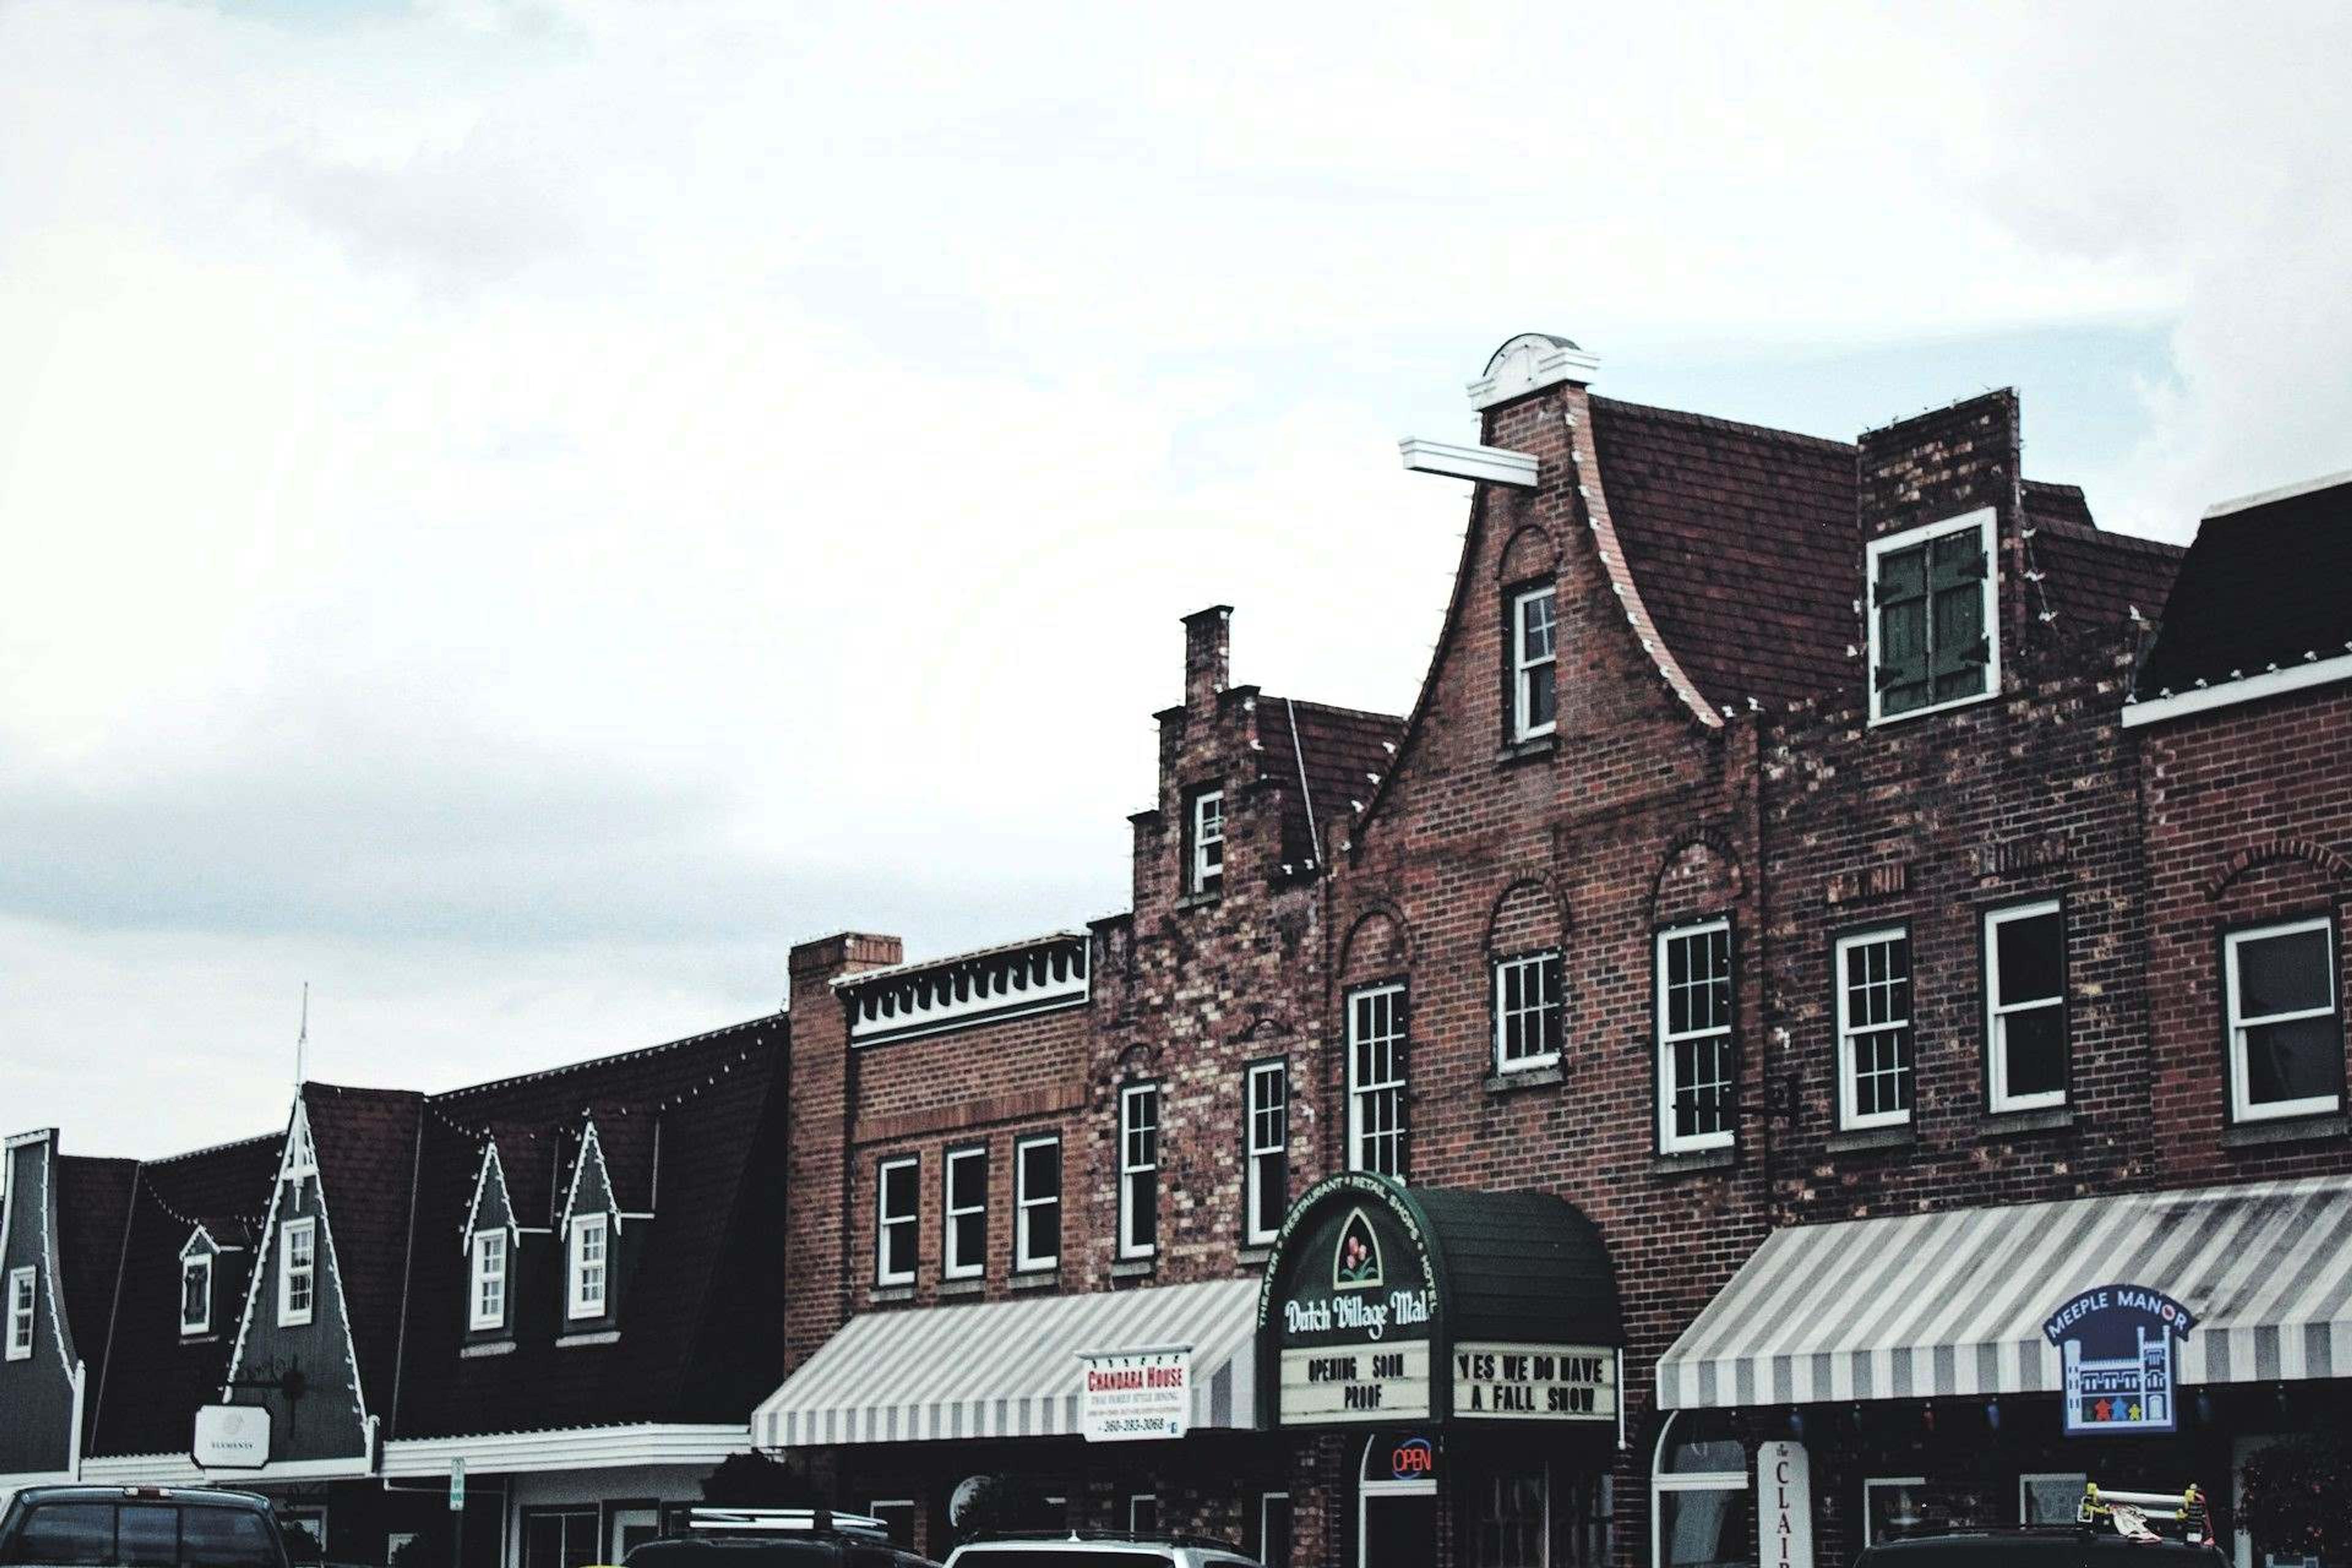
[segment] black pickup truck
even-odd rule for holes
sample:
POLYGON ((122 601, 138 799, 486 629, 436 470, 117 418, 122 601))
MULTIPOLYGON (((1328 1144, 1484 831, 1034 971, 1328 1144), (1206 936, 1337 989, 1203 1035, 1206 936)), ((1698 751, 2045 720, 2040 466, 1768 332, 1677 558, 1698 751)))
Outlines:
POLYGON ((290 1568, 285 1542, 268 1500, 255 1494, 196 1488, 59 1486, 31 1487, 16 1493, 0 1521, 0 1566, 31 1568, 290 1568))

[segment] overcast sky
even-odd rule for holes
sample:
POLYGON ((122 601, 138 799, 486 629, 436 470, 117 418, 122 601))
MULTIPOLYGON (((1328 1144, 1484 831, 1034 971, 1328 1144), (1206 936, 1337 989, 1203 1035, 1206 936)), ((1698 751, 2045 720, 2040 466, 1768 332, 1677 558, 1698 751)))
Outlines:
POLYGON ((1281 693, 1404 711, 1448 594, 1464 487, 1400 469, 1397 437, 1472 437, 1461 385, 1513 331, 1559 331, 1601 354, 1603 392, 1840 437, 1994 384, 2022 389, 2031 473, 2084 483, 2106 525, 2183 538, 2208 500, 2352 466, 2352 237, 2343 7, 1541 7, 988 6, 983 5, 0 2, 0 1131, 59 1124, 69 1151, 153 1154, 282 1125, 301 983, 311 983, 314 1076, 431 1089, 697 1032, 773 1008, 792 942, 846 926, 903 933, 916 955, 1059 926, 1125 906, 1127 814, 1150 802, 1153 711, 1180 696, 1181 613, 1233 602, 1237 678, 1281 693))

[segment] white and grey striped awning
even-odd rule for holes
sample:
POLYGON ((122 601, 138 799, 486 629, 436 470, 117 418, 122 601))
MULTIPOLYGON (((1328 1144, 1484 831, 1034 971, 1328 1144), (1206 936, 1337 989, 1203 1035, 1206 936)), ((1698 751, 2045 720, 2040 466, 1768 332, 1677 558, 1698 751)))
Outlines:
POLYGON ((2120 1282, 2147 1286, 2168 1294, 2199 1317, 2181 1346, 2179 1376, 2184 1385, 2352 1376, 2352 1177, 2144 1193, 1793 1227, 1772 1234, 1659 1362, 1659 1404, 1666 1409, 2059 1391, 2061 1353, 2044 1339, 2042 1322, 2078 1291, 2120 1282))
POLYGON ((1258 1281, 1239 1279, 1092 1294, 1040 1296, 1006 1301, 865 1313, 853 1318, 758 1407, 751 1422, 753 1442, 764 1448, 987 1437, 1079 1435, 1082 1353, 1191 1345, 1194 1427, 1252 1428, 1258 1418, 1253 1344, 1258 1281))

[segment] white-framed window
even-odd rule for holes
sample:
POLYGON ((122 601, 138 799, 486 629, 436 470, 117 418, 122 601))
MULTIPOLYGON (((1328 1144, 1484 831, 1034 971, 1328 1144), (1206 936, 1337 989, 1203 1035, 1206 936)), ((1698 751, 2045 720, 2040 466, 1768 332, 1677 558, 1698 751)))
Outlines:
POLYGON ((305 1217, 285 1221, 280 1226, 278 1303, 278 1324, 282 1327, 304 1326, 313 1321, 316 1294, 316 1219, 305 1217))
POLYGON ((1160 1095, 1158 1084, 1136 1084, 1123 1089, 1120 1098, 1120 1181, 1118 1195, 1118 1256, 1125 1258, 1148 1258, 1156 1252, 1159 1187, 1160 1095))
POLYGON ((2019 1484, 2019 1522, 2025 1524, 2066 1524, 2075 1522, 2089 1480, 2085 1472, 2037 1472, 2021 1474, 2019 1484))
POLYGON ((877 1247, 876 1283, 885 1287, 912 1283, 916 1274, 919 1226, 919 1157, 911 1155, 884 1160, 877 1165, 876 1236, 877 1247))
POLYGON ((975 1146, 949 1151, 944 1159, 942 1190, 943 1221, 943 1277, 950 1279, 974 1278, 984 1274, 986 1255, 988 1162, 986 1147, 975 1146))
POLYGON ((1561 988, 1562 956, 1558 949, 1496 959, 1493 965, 1494 1059, 1496 1071, 1505 1073, 1555 1065, 1559 1061, 1562 1027, 1561 988))
POLYGON ((1406 1176, 1406 988, 1401 982, 1360 988, 1347 994, 1347 1008, 1349 1169, 1379 1173, 1402 1180, 1406 1176))
POLYGON ((1835 943, 1833 963, 1838 1047, 1840 1126, 1845 1130, 1903 1125, 1910 1121, 1913 1086, 1912 978, 1908 929, 1895 927, 1841 937, 1835 943))
POLYGON ((472 1240, 468 1324, 474 1331, 496 1330, 505 1326, 509 1257, 509 1235, 503 1229, 486 1229, 476 1234, 472 1240))
POLYGON ((1156 1533, 1160 1529, 1159 1500, 1156 1494, 1131 1494, 1129 1500, 1129 1530, 1131 1534, 1149 1535, 1156 1533))
POLYGON ((1655 940, 1658 1118, 1660 1150, 1667 1153, 1730 1147, 1735 1138, 1733 1030, 1735 995, 1730 921, 1717 919, 1660 931, 1655 940))
POLYGON ((568 1316, 573 1320, 604 1316, 608 1304, 610 1271, 610 1216, 598 1214, 575 1216, 571 1223, 568 1267, 568 1316))
POLYGON ((1985 911, 1983 950, 1989 1109, 1995 1113, 2063 1106, 2067 1096, 2068 1058, 2065 997, 2065 934, 2062 904, 2053 900, 1985 911))
POLYGON ((1279 1232, 1287 1206, 1289 1125, 1286 1062, 1276 1060, 1252 1064, 1245 1074, 1245 1241, 1253 1246, 1271 1242, 1279 1232))
POLYGON ((1517 742, 1552 734, 1556 728, 1556 588, 1548 585, 1521 592, 1513 596, 1511 609, 1512 688, 1512 738, 1517 742))
POLYGON ((1997 562, 1994 548, 1994 511, 1987 507, 1958 518, 1928 523, 1870 542, 1866 551, 1870 606, 1870 721, 1873 724, 1948 709, 1997 694, 2000 685, 1997 562))
POLYGON ((183 1257, 180 1296, 179 1330, 184 1337, 201 1336, 211 1330, 214 1257, 209 1251, 195 1251, 183 1257))
POLYGON ((2223 942, 2231 1119, 2242 1121, 2334 1112, 2343 1100, 2343 1047, 2332 917, 2319 916, 2226 934, 2223 942))
POLYGON ((1015 1269, 1023 1272, 1057 1268, 1061 1230, 1062 1152, 1059 1137, 1045 1135, 1020 1139, 1015 1145, 1015 1269))
POLYGON ((1899 1539, 1926 1521, 1921 1506, 1924 1477, 1876 1477, 1864 1479, 1864 1546, 1899 1539))
POLYGON ((1291 1496, 1287 1491, 1267 1491, 1260 1494, 1258 1513, 1259 1531, 1257 1560, 1263 1568, 1292 1568, 1293 1510, 1291 1496))
POLYGON ((27 1265, 10 1271, 7 1281, 5 1360, 16 1361, 30 1358, 33 1351, 37 1316, 37 1269, 27 1265))
POLYGON ((1187 889, 1193 893, 1215 892, 1221 889, 1224 862, 1224 827, 1223 792, 1219 788, 1203 788, 1192 793, 1187 815, 1188 862, 1187 889))
POLYGON ((1668 1417, 1654 1453, 1652 1479, 1652 1563, 1659 1568, 1692 1568, 1743 1562, 1751 1554, 1751 1498, 1748 1453, 1732 1427, 1709 1413, 1677 1412, 1668 1417))

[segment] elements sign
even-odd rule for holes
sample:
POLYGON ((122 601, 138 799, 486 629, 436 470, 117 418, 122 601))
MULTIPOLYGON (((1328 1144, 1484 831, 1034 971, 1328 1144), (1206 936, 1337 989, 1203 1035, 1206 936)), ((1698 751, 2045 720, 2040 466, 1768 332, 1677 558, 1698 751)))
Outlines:
POLYGON ((1453 1351, 1453 1415, 1488 1418, 1613 1422, 1617 1415, 1616 1361, 1614 1349, 1601 1346, 1461 1342, 1453 1351))
POLYGON ((2158 1291, 2141 1286, 2116 1284, 2080 1292, 2046 1321, 2043 1332, 2062 1355, 2063 1432, 2068 1435, 2166 1434, 2177 1430, 2176 1342, 2192 1331, 2196 1320, 2188 1310, 2158 1291))
POLYGON ((1183 1437, 1189 1432, 1192 1393, 1192 1373, 1191 1346, 1119 1352, 1083 1353, 1082 1433, 1089 1443, 1183 1437))
POLYGON ((261 1468, 268 1463, 272 1425, 271 1412, 264 1406, 226 1405, 201 1406, 195 1415, 192 1456, 195 1463, 203 1468, 261 1468))

